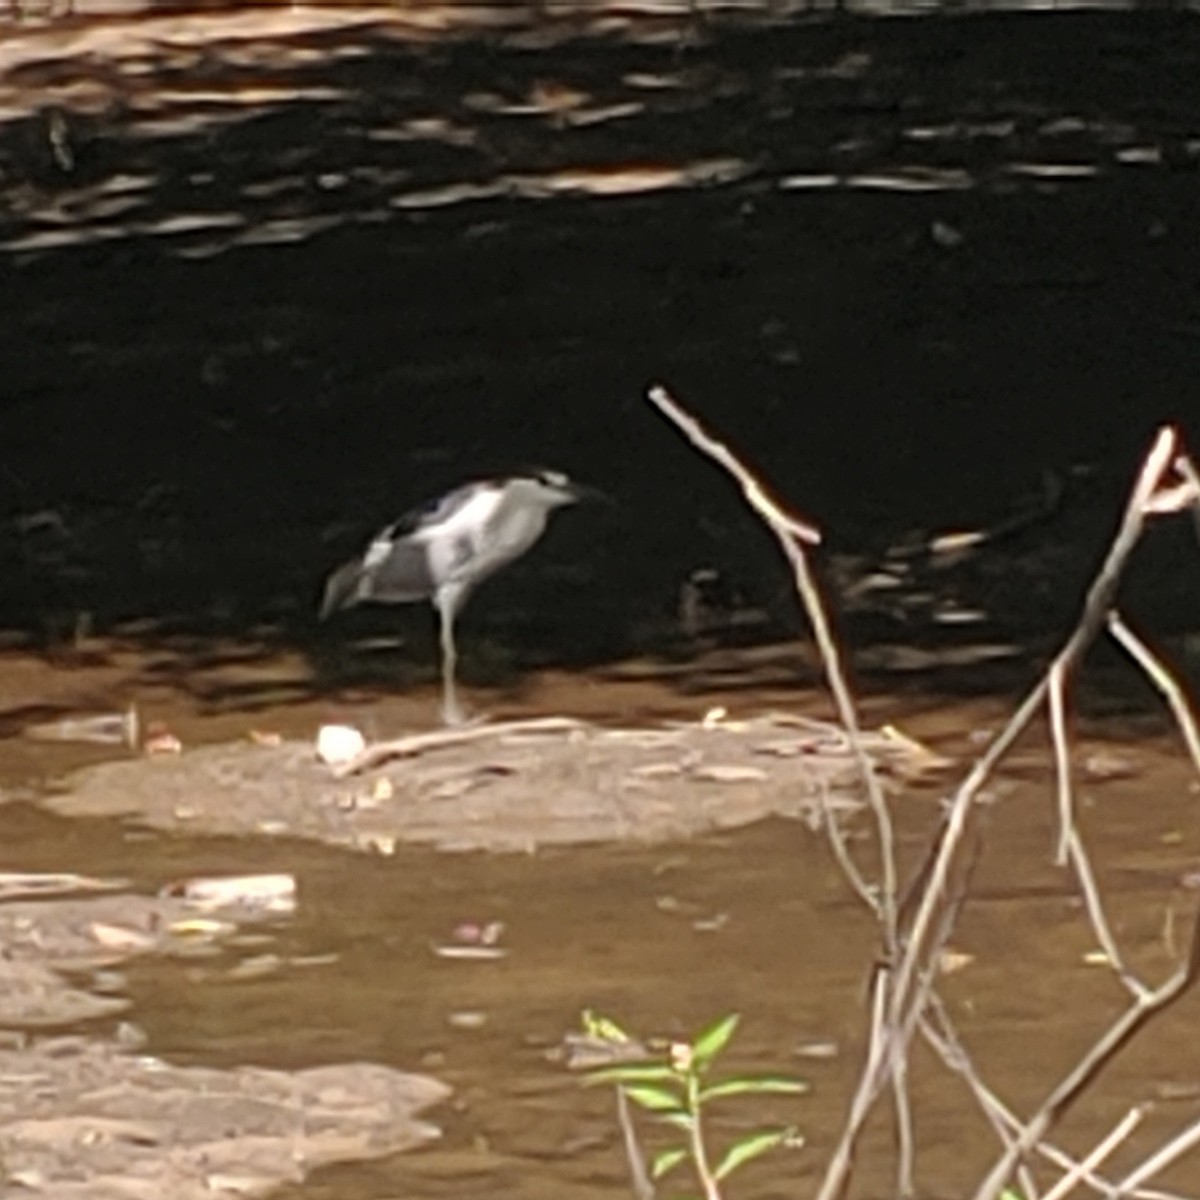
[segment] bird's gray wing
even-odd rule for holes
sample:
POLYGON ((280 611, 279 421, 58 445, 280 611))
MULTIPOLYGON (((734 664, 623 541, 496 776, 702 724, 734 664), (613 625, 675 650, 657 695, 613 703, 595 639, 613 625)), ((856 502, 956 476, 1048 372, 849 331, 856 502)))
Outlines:
POLYGON ((389 539, 386 544, 378 538, 364 557, 364 581, 359 599, 396 603, 409 602, 431 598, 436 588, 436 581, 432 578, 427 550, 424 544, 402 537, 389 539))
POLYGON ((393 535, 394 526, 380 533, 371 543, 363 554, 345 563, 330 575, 325 586, 319 617, 324 620, 335 612, 364 602, 403 603, 431 598, 435 589, 425 548, 404 538, 396 539, 393 535))

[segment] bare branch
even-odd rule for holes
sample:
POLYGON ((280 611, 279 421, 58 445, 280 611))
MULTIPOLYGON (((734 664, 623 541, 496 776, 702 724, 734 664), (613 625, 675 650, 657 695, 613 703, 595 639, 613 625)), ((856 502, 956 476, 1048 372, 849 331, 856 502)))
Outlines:
POLYGON ((1139 1185, 1162 1171, 1181 1155, 1200 1142, 1200 1121, 1196 1121, 1187 1127, 1115 1185, 1116 1195, 1132 1194, 1139 1185))
POLYGON ((1045 697, 1056 671, 1064 672, 1076 663, 1106 618, 1126 561, 1140 537, 1145 520, 1144 507, 1155 491, 1175 452, 1177 438, 1174 430, 1166 426, 1159 431, 1129 499, 1121 525, 1106 558, 1085 599, 1080 620, 1050 668, 1025 699, 1002 732, 979 759, 954 797, 930 878, 912 926, 898 970, 893 997, 893 1016, 898 1019, 908 1004, 913 978, 938 905, 942 902, 950 867, 956 854, 979 789, 1028 724, 1045 697))
POLYGON ((585 727, 585 723, 570 718, 546 717, 448 728, 414 734, 391 740, 371 744, 352 759, 334 768, 334 775, 339 778, 350 776, 397 758, 414 757, 435 749, 519 733, 540 733, 571 732, 585 727))
POLYGON ((1068 853, 1068 831, 1074 823, 1074 806, 1071 782, 1071 772, 1065 713, 1065 671, 1060 659, 1051 667, 1048 679, 1048 704, 1056 772, 1059 820, 1059 834, 1055 857, 1055 865, 1060 867, 1066 865, 1068 853))
POLYGON ((1136 975, 1125 961, 1118 943, 1105 914, 1102 897, 1083 842, 1077 828, 1073 824, 1066 832, 1069 857, 1079 882, 1090 922, 1105 955, 1125 987, 1139 1000, 1149 995, 1149 989, 1136 975))
MULTIPOLYGON (((940 835, 940 841, 892 983, 887 1024, 896 1034, 888 1054, 869 1058, 837 1148, 826 1172, 817 1200, 837 1200, 845 1187, 856 1141, 866 1116, 885 1083, 886 1074, 905 1052, 919 1013, 921 964, 937 951, 929 944, 937 910, 945 903, 948 879, 983 784, 1028 725, 1046 697, 1054 671, 1065 673, 1079 661, 1112 607, 1123 569, 1143 530, 1150 501, 1158 491, 1176 453, 1179 438, 1171 427, 1163 427, 1158 433, 1134 485, 1121 522, 1108 553, 1085 598, 1079 621, 1049 670, 1026 697, 1010 721, 976 763, 954 797, 940 835)), ((1007 1166, 1004 1179, 1011 1173, 1012 1166, 1029 1148, 1022 1140, 1007 1166)))
POLYGON ((994 1200, 1006 1183, 1016 1162, 1036 1145, 1097 1075, 1136 1035, 1152 1016, 1165 1010, 1174 1003, 1191 987, 1200 971, 1200 920, 1194 920, 1188 959, 1160 988, 1138 999, 1126 1009, 1053 1090, 1013 1144, 1006 1149, 975 1193, 975 1200, 994 1200))
POLYGON ((820 537, 814 527, 789 513, 769 495, 762 482, 722 443, 715 438, 674 400, 664 387, 656 384, 647 391, 650 402, 682 431, 695 448, 709 456, 735 478, 752 508, 774 533, 793 570, 796 586, 811 622, 838 711, 865 786, 877 828, 883 884, 879 900, 882 911, 885 945, 890 958, 897 950, 895 907, 896 888, 894 842, 891 819, 876 770, 862 743, 857 710, 842 667, 840 650, 834 638, 823 599, 802 546, 815 543, 820 537))
POLYGON ((1061 1200, 1092 1172, 1121 1144, 1125 1141, 1141 1122, 1148 1110, 1148 1106, 1142 1105, 1130 1109, 1121 1120, 1093 1149, 1090 1153, 1063 1176, 1055 1186, 1043 1196, 1042 1200, 1061 1200))
POLYGON ((1183 687, 1163 663, 1126 623, 1116 610, 1108 613, 1108 627, 1111 634, 1143 670, 1166 700, 1178 725, 1195 769, 1200 774, 1200 733, 1193 710, 1183 687))

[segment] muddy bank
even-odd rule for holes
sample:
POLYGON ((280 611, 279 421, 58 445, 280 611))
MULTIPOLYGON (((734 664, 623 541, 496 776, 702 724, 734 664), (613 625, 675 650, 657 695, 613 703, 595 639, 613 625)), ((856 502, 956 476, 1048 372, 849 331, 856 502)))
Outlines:
POLYGON ((371 1064, 346 1064, 289 1072, 253 1067, 223 1070, 173 1066, 151 1056, 132 1054, 113 1042, 81 1037, 45 1038, 0 1050, 0 1146, 6 1179, 2 1194, 53 1197, 57 1200, 126 1200, 169 1196, 176 1200, 204 1200, 215 1195, 262 1196, 326 1163, 386 1155, 436 1138, 437 1128, 417 1119, 417 1113, 443 1099, 449 1090, 434 1080, 371 1064))
MULTIPOLYGON (((260 968, 271 933, 243 931, 244 924, 281 919, 276 905, 198 905, 185 894, 138 895, 119 880, 69 876, 5 874, 5 893, 76 892, 49 899, 11 899, 0 905, 0 1153, 4 1168, 2 1193, 84 1200, 264 1194, 326 1163, 394 1153, 437 1137, 437 1128, 418 1119, 418 1113, 443 1099, 450 1090, 433 1079, 374 1064, 344 1063, 291 1072, 248 1066, 223 1069, 177 1066, 142 1051, 147 1037, 135 1022, 111 1022, 130 1007, 123 968, 132 956, 148 955, 185 961, 243 947, 243 973, 260 968), (58 1035, 57 1030, 85 1025, 90 1036, 58 1035)), ((282 886, 274 898, 289 898, 282 886)))
MULTIPOLYGON (((774 814, 817 822, 822 802, 850 809, 859 805, 860 776, 851 745, 835 725, 780 714, 751 720, 715 719, 663 729, 604 729, 570 721, 514 723, 454 733, 417 735, 380 748, 378 767, 368 754, 352 776, 320 763, 310 742, 268 747, 240 744, 210 747, 174 758, 110 763, 83 771, 65 792, 45 801, 57 814, 87 816, 130 816, 159 828, 223 833, 300 836, 387 854, 400 841, 432 844, 441 849, 533 850, 542 845, 619 841, 661 842, 748 824, 774 814)), ((940 759, 895 732, 868 736, 867 745, 880 766, 904 777, 938 766, 940 759)))

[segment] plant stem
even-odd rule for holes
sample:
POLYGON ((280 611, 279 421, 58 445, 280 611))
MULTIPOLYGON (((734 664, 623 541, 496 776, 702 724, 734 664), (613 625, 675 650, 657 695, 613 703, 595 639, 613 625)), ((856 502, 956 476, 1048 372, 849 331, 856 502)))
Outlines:
POLYGON ((693 1073, 689 1072, 687 1080, 687 1097, 689 1114, 691 1118, 689 1134, 691 1152, 698 1177, 704 1192, 705 1200, 722 1200, 720 1189, 709 1162, 703 1136, 701 1117, 701 1103, 699 1097, 699 1078, 693 1073))

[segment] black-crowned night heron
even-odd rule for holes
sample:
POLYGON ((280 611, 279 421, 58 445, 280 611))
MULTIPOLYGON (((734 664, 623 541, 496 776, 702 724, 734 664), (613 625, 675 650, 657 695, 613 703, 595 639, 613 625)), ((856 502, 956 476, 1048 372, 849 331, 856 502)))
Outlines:
POLYGON ((326 582, 320 613, 322 620, 339 610, 365 602, 402 603, 431 600, 439 615, 444 719, 448 725, 461 723, 464 717, 457 701, 454 620, 474 589, 485 579, 529 550, 543 533, 552 510, 600 493, 576 484, 559 472, 542 471, 523 475, 470 482, 409 512, 375 536, 362 554, 334 571, 326 582))

